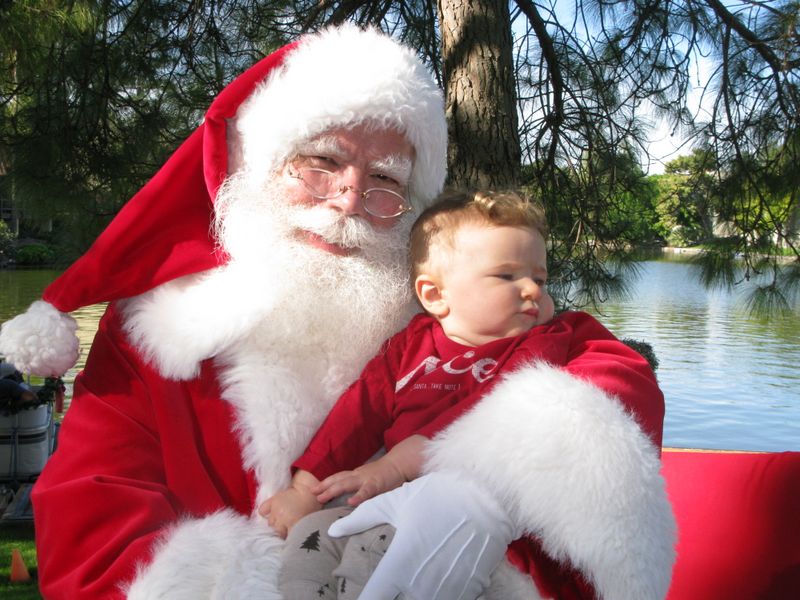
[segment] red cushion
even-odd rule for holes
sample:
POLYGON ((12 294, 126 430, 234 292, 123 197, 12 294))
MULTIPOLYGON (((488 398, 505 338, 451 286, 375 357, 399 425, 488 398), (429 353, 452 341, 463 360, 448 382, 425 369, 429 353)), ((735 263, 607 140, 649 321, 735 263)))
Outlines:
POLYGON ((665 450, 663 454, 663 471, 679 528, 678 556, 668 600, 800 600, 800 452, 766 453, 732 453, 665 450))

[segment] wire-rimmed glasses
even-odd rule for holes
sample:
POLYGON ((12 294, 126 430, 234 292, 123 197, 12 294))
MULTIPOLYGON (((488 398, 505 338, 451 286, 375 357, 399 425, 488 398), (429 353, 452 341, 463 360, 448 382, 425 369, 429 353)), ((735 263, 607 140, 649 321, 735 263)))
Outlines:
POLYGON ((361 197, 365 211, 376 218, 386 219, 396 217, 413 210, 404 196, 398 192, 384 188, 371 188, 359 193, 353 186, 342 184, 341 175, 321 168, 290 165, 288 171, 289 176, 299 180, 311 196, 319 200, 328 200, 337 198, 350 190, 356 191, 361 197))

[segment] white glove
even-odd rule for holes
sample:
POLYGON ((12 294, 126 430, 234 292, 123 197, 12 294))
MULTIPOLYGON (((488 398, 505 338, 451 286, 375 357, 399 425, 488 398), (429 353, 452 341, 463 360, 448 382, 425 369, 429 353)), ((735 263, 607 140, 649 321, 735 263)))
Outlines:
POLYGON ((517 536, 507 513, 489 492, 470 480, 451 472, 437 472, 425 476, 362 503, 350 515, 335 522, 328 530, 333 538, 353 534, 381 524, 393 524, 396 532, 387 552, 366 585, 358 600, 392 600, 402 592, 409 600, 475 600, 487 586, 492 572, 504 557, 508 544, 517 536))

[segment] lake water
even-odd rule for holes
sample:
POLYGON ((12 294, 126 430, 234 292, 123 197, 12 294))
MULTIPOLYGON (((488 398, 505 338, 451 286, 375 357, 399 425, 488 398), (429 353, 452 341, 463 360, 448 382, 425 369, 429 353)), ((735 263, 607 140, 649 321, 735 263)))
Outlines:
MULTIPOLYGON (((666 398, 665 446, 775 451, 800 449, 800 309, 792 315, 761 319, 749 316, 735 292, 706 290, 695 280, 691 266, 681 260, 644 261, 628 299, 604 304, 598 317, 619 337, 645 340, 653 346, 660 363, 657 374, 666 398)), ((0 322, 25 309, 59 273, 52 271, 0 271, 0 322)), ((104 306, 92 306, 73 313, 79 323, 83 360, 88 350, 104 306)), ((66 375, 69 392, 80 364, 66 375)))
POLYGON ((748 315, 740 293, 723 290, 707 290, 695 278, 694 267, 681 260, 665 260, 641 262, 640 276, 633 284, 629 299, 606 303, 597 316, 619 337, 641 339, 652 344, 659 362, 657 376, 666 399, 666 411, 664 444, 668 446, 775 451, 800 449, 800 308, 792 314, 763 319, 748 315))

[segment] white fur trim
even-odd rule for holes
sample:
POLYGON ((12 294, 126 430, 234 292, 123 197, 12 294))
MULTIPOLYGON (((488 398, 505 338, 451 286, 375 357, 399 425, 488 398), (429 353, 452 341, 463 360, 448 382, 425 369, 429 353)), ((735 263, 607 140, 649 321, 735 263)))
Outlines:
MULTIPOLYGON (((369 122, 399 129, 416 150, 416 156, 410 184, 411 200, 420 208, 432 200, 443 187, 446 170, 446 124, 441 91, 412 51, 374 29, 363 31, 351 23, 301 38, 300 45, 287 57, 282 68, 274 70, 238 110, 234 135, 242 142, 241 157, 245 166, 254 174, 266 177, 294 153, 300 143, 331 128, 369 122)), ((235 165, 239 154, 234 146, 230 152, 235 165)))
POLYGON ((72 317, 57 310, 53 305, 41 300, 33 302, 26 312, 3 324, 0 328, 0 354, 5 356, 6 360, 22 372, 43 377, 56 377, 62 375, 77 362, 79 354, 79 341, 76 335, 77 325, 72 317))
POLYGON ((667 594, 674 558, 675 524, 663 481, 657 450, 617 400, 590 384, 547 364, 534 364, 507 376, 479 405, 432 441, 427 470, 459 470, 493 490, 519 527, 542 538, 545 550, 558 560, 566 560, 583 572, 594 584, 603 600, 661 600, 667 594))
POLYGON ((274 295, 270 289, 274 286, 263 278, 242 276, 236 264, 230 263, 225 266, 165 283, 139 296, 123 301, 121 305, 125 320, 125 329, 131 341, 140 351, 145 359, 153 364, 165 378, 177 380, 192 379, 197 375, 202 361, 220 353, 254 326, 272 307, 270 300, 274 295))
POLYGON ((347 381, 342 381, 335 391, 329 390, 318 370, 312 365, 308 365, 309 377, 303 378, 298 367, 277 359, 273 365, 274 356, 268 361, 254 351, 251 340, 245 340, 220 363, 222 371, 223 398, 237 408, 237 433, 243 449, 243 464, 254 471, 259 485, 255 506, 259 506, 265 500, 289 484, 292 461, 301 455, 314 433, 330 410, 334 400, 345 388, 347 381))
POLYGON ((261 600, 283 600, 277 588, 277 576, 281 562, 283 541, 272 533, 266 524, 240 515, 230 510, 224 510, 201 519, 185 521, 176 526, 156 549, 153 561, 148 565, 140 568, 134 580, 127 588, 127 600, 204 600, 257 598, 261 600))

